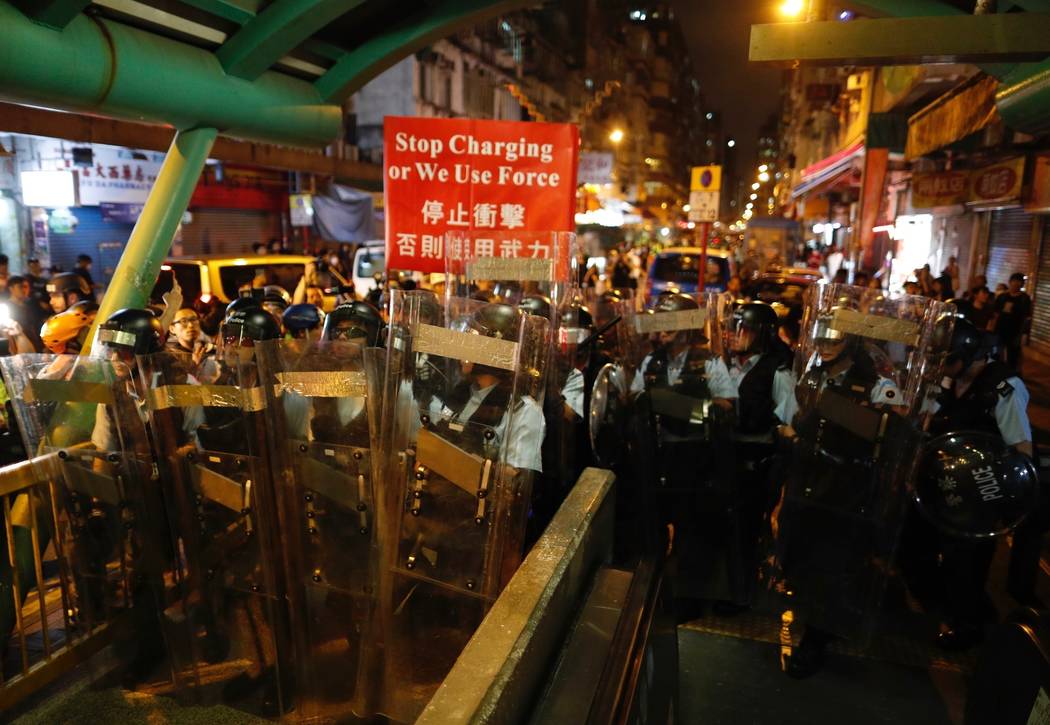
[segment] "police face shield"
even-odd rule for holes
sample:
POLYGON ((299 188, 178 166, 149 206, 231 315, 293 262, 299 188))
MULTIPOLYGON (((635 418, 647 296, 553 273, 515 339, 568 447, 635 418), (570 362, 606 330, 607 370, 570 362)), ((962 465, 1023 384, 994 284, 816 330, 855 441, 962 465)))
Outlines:
POLYGON ((777 519, 772 567, 763 575, 778 604, 793 610, 795 620, 842 636, 862 640, 870 635, 885 585, 907 503, 906 489, 918 455, 920 436, 919 422, 930 383, 937 378, 943 360, 937 326, 947 307, 936 301, 843 285, 814 286, 803 316, 799 355, 796 360, 798 410, 793 425, 797 433, 777 519))
POLYGON ((390 364, 401 379, 388 381, 386 401, 395 410, 387 468, 390 494, 385 518, 381 501, 380 540, 389 543, 381 555, 379 607, 385 645, 382 660, 373 670, 382 673, 372 692, 376 711, 398 720, 413 720, 442 679, 485 612, 519 562, 533 472, 541 470, 540 448, 544 426, 542 411, 532 394, 545 371, 532 367, 544 359, 535 352, 547 344, 546 321, 508 306, 453 298, 444 327, 428 323, 433 296, 426 292, 409 292, 395 308, 392 337, 401 341, 406 362, 390 364), (456 372, 419 380, 418 355, 439 363, 436 368, 456 372))
MULTIPOLYGON (((171 545, 167 532, 160 486, 155 478, 142 415, 143 403, 125 366, 102 359, 65 355, 21 355, 0 360, 5 382, 33 464, 51 485, 42 489, 27 489, 11 497, 5 536, 18 562, 40 562, 23 572, 15 592, 23 601, 30 591, 39 592, 45 610, 40 615, 62 621, 61 631, 44 635, 53 639, 84 637, 125 619, 134 625, 123 635, 118 627, 113 648, 127 676, 136 682, 170 678, 170 670, 158 667, 168 644, 181 637, 178 620, 168 616, 167 603, 175 596, 171 545)), ((0 605, 0 618, 5 636, 15 628, 14 611, 0 605)))
POLYGON ((321 341, 267 341, 258 346, 263 388, 270 397, 266 412, 270 451, 274 452, 272 473, 275 486, 287 492, 282 498, 282 541, 288 566, 287 594, 296 644, 297 713, 302 719, 332 721, 348 718, 357 704, 356 682, 366 674, 358 671, 376 595, 374 452, 379 447, 377 393, 384 362, 383 351, 337 339, 321 341))
POLYGON ((185 686, 184 695, 200 702, 228 704, 267 717, 287 711, 292 705, 290 652, 291 646, 278 524, 277 495, 269 473, 273 465, 265 430, 267 399, 254 348, 238 347, 233 355, 226 345, 227 355, 195 365, 183 356, 163 352, 139 357, 140 374, 149 387, 147 402, 151 430, 166 496, 167 511, 180 557, 179 577, 182 582, 182 596, 172 607, 174 614, 191 630, 172 652, 172 663, 185 686))

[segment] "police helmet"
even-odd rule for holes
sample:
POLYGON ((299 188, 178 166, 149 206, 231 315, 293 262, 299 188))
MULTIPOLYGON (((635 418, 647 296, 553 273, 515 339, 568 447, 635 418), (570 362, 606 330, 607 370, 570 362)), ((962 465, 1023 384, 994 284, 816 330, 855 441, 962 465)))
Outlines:
POLYGON ((563 345, 579 345, 588 339, 594 331, 594 320, 589 309, 578 300, 574 300, 562 309, 560 315, 560 326, 558 330, 559 341, 563 345))
POLYGON ((379 337, 383 323, 378 309, 369 303, 362 301, 356 301, 338 305, 325 319, 321 336, 326 340, 347 339, 357 339, 364 338, 366 346, 373 347, 378 345, 379 337))
POLYGON ((161 321, 149 310, 126 308, 117 311, 98 327, 97 340, 106 347, 128 352, 137 355, 159 352, 163 347, 165 335, 161 321))
POLYGON ((222 331, 224 342, 242 344, 247 341, 256 342, 280 338, 280 330, 277 322, 271 314, 260 307, 256 306, 234 311, 223 323, 222 331))
POLYGON ((1007 446, 999 435, 974 431, 961 431, 944 434, 932 440, 924 446, 920 460, 914 493, 914 497, 922 514, 943 531, 960 538, 987 538, 1005 533, 1017 526, 1036 506, 1039 486, 1037 471, 1029 458, 1007 446))
POLYGON ((552 304, 550 299, 544 295, 533 294, 525 297, 517 306, 527 313, 532 315, 536 315, 547 319, 551 319, 552 304))
POLYGON ((511 305, 502 303, 486 303, 477 309, 470 318, 467 323, 468 330, 479 335, 502 339, 515 340, 519 337, 520 314, 518 309, 511 305))
MULTIPOLYGON (((79 301, 61 313, 53 315, 44 322, 40 330, 40 337, 46 349, 55 354, 61 354, 67 352, 68 346, 90 327, 98 310, 98 305, 93 301, 79 301)), ((74 352, 77 350, 68 350, 74 352)))
POLYGON ((263 293, 261 303, 264 306, 273 306, 282 311, 288 308, 291 303, 291 297, 287 291, 282 287, 278 285, 266 285, 263 289, 263 293))
POLYGON ((77 293, 81 299, 89 299, 91 296, 91 289, 86 279, 81 275, 74 273, 60 273, 50 278, 47 283, 46 288, 48 294, 57 295, 64 295, 68 293, 77 293))
POLYGON ((678 292, 669 292, 661 294, 653 308, 655 312, 659 313, 664 312, 670 312, 699 309, 700 305, 695 299, 686 294, 678 292))
POLYGON ((772 343, 778 327, 779 319, 773 307, 765 303, 757 302, 749 302, 737 306, 733 312, 733 329, 737 334, 743 329, 750 330, 753 334, 746 349, 738 352, 764 352, 768 350, 772 343))
POLYGON ((226 308, 224 318, 228 318, 234 313, 238 311, 252 309, 261 307, 260 302, 257 298, 250 296, 239 296, 228 304, 226 308))
POLYGON ((288 332, 294 333, 317 329, 322 324, 322 316, 320 310, 314 305, 306 303, 300 303, 289 306, 282 315, 282 324, 288 332))
POLYGON ((971 322, 964 318, 957 318, 954 323, 949 349, 949 353, 946 362, 949 366, 957 362, 961 362, 965 370, 983 353, 987 353, 985 335, 971 322))

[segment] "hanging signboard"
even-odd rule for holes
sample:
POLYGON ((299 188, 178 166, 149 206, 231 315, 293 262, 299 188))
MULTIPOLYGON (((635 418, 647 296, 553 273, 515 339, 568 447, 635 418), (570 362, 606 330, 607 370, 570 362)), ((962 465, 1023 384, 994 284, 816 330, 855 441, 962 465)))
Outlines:
POLYGON ((971 172, 970 195, 970 202, 978 204, 985 204, 990 202, 1011 201, 1019 199, 1023 180, 1025 158, 1021 156, 976 170, 971 172))
POLYGON ((144 204, 160 170, 165 154, 146 151, 134 151, 125 148, 93 144, 92 166, 78 169, 79 201, 82 206, 99 206, 103 202, 122 204, 144 204))
POLYGON ((312 194, 290 194, 289 199, 290 221, 292 226, 299 227, 307 227, 312 226, 314 211, 312 194))
POLYGON ((912 180, 911 198, 913 208, 924 208, 943 207, 961 204, 967 200, 969 191, 969 171, 940 171, 927 173, 914 173, 912 180))
POLYGON ((482 232, 520 235, 521 244, 505 244, 506 257, 526 256, 537 246, 529 234, 574 230, 578 141, 578 128, 571 124, 406 117, 387 117, 384 122, 384 174, 387 269, 445 272, 443 242, 447 231, 471 232, 470 237, 484 242, 482 232))
POLYGON ((580 153, 579 159, 577 183, 582 184, 605 184, 612 183, 612 177, 614 165, 614 155, 610 152, 597 152, 589 151, 580 153))

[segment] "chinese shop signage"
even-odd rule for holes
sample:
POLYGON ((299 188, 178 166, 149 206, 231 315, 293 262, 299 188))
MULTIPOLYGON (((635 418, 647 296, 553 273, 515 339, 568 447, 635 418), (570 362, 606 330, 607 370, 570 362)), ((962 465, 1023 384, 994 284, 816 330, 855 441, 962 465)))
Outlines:
POLYGON ((1025 157, 1017 157, 979 169, 915 173, 912 180, 912 206, 916 209, 957 205, 969 202, 978 205, 1018 199, 1021 192, 1024 170, 1025 157))
MULTIPOLYGON (((463 237, 501 256, 511 258, 542 254, 551 245, 535 243, 548 232, 574 230, 578 144, 578 131, 575 125, 541 123, 405 117, 387 117, 384 122, 385 218, 388 268, 429 272, 445 272, 444 243, 446 232, 464 232, 463 237)), ((476 250, 462 250, 466 256, 477 256, 476 250)))
POLYGON ((969 171, 942 171, 927 173, 917 173, 913 175, 912 184, 912 205, 916 208, 928 208, 957 205, 965 202, 968 198, 969 186, 969 171))
POLYGON ((135 151, 117 147, 93 145, 92 166, 78 169, 79 203, 85 206, 99 206, 104 202, 108 203, 133 205, 144 204, 160 170, 164 157, 163 153, 135 151))

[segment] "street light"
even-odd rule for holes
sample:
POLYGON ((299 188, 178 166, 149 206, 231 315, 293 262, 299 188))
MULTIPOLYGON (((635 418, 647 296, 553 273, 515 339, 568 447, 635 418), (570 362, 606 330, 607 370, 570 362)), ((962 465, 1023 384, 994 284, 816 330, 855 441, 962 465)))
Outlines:
POLYGON ((768 170, 768 165, 764 164, 763 164, 758 167, 758 171, 761 173, 767 172, 768 170))
POLYGON ((750 199, 753 201, 757 199, 758 197, 759 196, 755 193, 753 193, 750 195, 750 199))
POLYGON ((614 144, 619 144, 623 139, 625 135, 623 130, 619 128, 614 128, 609 134, 608 139, 614 144))
POLYGON ((769 174, 768 173, 763 171, 764 172, 760 173, 758 177, 759 181, 763 182, 768 182, 770 178, 769 174))
POLYGON ((754 182, 751 186, 752 190, 756 191, 760 188, 760 184, 758 182, 754 182))
POLYGON ((786 17, 796 17, 802 14, 805 8, 805 0, 784 0, 779 7, 779 12, 786 17))

